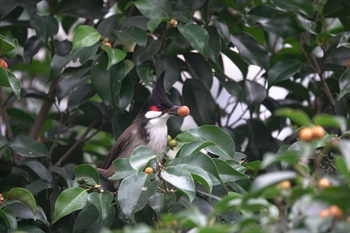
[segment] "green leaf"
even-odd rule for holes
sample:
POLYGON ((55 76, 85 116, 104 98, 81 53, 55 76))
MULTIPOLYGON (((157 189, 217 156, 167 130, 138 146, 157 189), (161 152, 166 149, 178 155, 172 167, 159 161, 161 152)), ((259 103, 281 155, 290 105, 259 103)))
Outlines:
POLYGON ((41 42, 46 43, 49 37, 52 36, 56 35, 58 33, 59 27, 58 22, 56 18, 52 16, 45 16, 33 15, 30 20, 29 24, 35 29, 36 33, 36 34, 39 38, 41 42))
POLYGON ((53 221, 53 223, 57 222, 58 220, 67 215, 75 211, 82 209, 87 203, 87 198, 88 194, 87 191, 82 188, 78 187, 74 187, 65 190, 59 195, 56 201, 55 206, 55 217, 53 221))
POLYGON ((83 233, 81 232, 88 233, 99 232, 100 230, 100 224, 101 217, 100 219, 100 214, 94 205, 90 204, 89 204, 83 208, 78 215, 74 222, 73 231, 73 233, 83 233))
POLYGON ((243 95, 244 95, 242 87, 236 82, 232 80, 228 80, 228 81, 221 82, 221 83, 226 90, 230 95, 234 97, 238 100, 242 100, 243 95))
POLYGON ((110 48, 109 46, 103 45, 102 44, 102 49, 106 51, 108 55, 108 64, 107 69, 108 71, 111 67, 112 66, 123 60, 126 56, 126 53, 123 51, 119 49, 115 48, 110 48))
POLYGON ((210 193, 211 193, 213 188, 213 184, 211 179, 207 172, 202 168, 198 166, 194 166, 189 164, 179 164, 175 166, 172 168, 179 169, 183 169, 187 171, 191 174, 193 179, 203 185, 204 188, 210 193))
POLYGON ((87 164, 81 164, 74 168, 75 178, 76 179, 78 179, 83 178, 83 179, 87 178, 94 182, 94 186, 95 185, 99 183, 99 174, 96 170, 96 169, 91 166, 87 164))
POLYGON ((299 158, 296 152, 292 151, 284 151, 284 152, 277 154, 270 153, 266 153, 264 156, 264 158, 260 166, 260 169, 265 169, 272 165, 274 165, 280 162, 286 162, 289 164, 293 164, 297 162, 299 158))
POLYGON ((232 35, 231 36, 231 40, 235 47, 238 49, 239 53, 243 60, 252 65, 256 65, 267 70, 269 69, 269 58, 267 52, 264 47, 259 44, 252 36, 244 32, 239 32, 232 35))
POLYGON ((273 65, 269 71, 268 72, 268 79, 269 87, 274 86, 276 83, 289 79, 299 71, 301 67, 301 65, 300 61, 294 59, 290 59, 288 60, 282 60, 273 65))
POLYGON ((52 182, 53 178, 51 173, 47 167, 36 159, 27 159, 22 162, 21 161, 21 165, 25 165, 38 175, 40 178, 49 182, 52 182))
POLYGON ((169 166, 174 166, 184 164, 189 164, 189 165, 201 167, 203 169, 211 175, 214 186, 215 185, 222 183, 221 179, 219 175, 218 169, 212 158, 205 154, 200 152, 184 157, 178 157, 173 160, 169 161, 169 166))
POLYGON ((215 143, 206 141, 193 141, 184 145, 181 149, 178 156, 181 157, 189 156, 195 153, 200 151, 200 150, 209 146, 215 145, 215 143))
POLYGON ((12 39, 14 40, 10 41, 2 35, 0 33, 0 56, 4 56, 3 55, 8 53, 15 49, 18 45, 18 40, 16 39, 12 39))
POLYGON ((213 124, 216 120, 216 103, 212 96, 210 92, 200 80, 192 79, 187 79, 184 84, 183 88, 183 92, 184 104, 188 106, 191 110, 191 115, 194 119, 197 124, 200 125, 209 124, 213 124))
POLYGON ((17 135, 19 136, 15 136, 10 142, 9 145, 12 150, 21 155, 25 157, 50 157, 50 155, 45 145, 41 143, 26 136, 21 135, 17 135))
POLYGON ((136 46, 133 56, 133 60, 136 65, 140 65, 146 61, 151 59, 154 55, 156 55, 159 50, 161 49, 161 45, 162 45, 160 40, 156 40, 149 38, 147 42, 146 46, 136 46))
POLYGON ((32 193, 27 190, 23 188, 13 188, 9 191, 4 193, 5 197, 9 200, 17 200, 23 203, 30 208, 34 216, 34 219, 36 219, 36 203, 35 199, 32 194, 32 193))
POLYGON ((80 25, 76 30, 73 35, 73 44, 72 51, 73 51, 78 48, 84 47, 88 47, 93 45, 99 41, 101 37, 101 34, 94 28, 90 26, 84 25, 80 25))
MULTIPOLYGON (((178 135, 177 138, 178 140, 186 142, 199 141, 205 141, 212 142, 216 144, 218 148, 222 149, 227 155, 230 159, 234 156, 235 150, 235 145, 232 139, 225 131, 220 128, 216 126, 209 125, 205 125, 200 127, 192 129, 191 129, 178 135)), ((217 150, 218 149, 213 146, 207 146, 206 149, 208 151, 214 153, 214 154, 218 152, 217 150)))
POLYGON ((341 140, 339 144, 339 148, 341 152, 342 156, 343 155, 346 166, 347 168, 349 172, 350 170, 350 152, 349 154, 350 148, 350 141, 348 140, 341 140))
POLYGON ((113 165, 116 169, 115 173, 110 177, 109 176, 109 180, 119 180, 124 178, 132 174, 133 173, 135 173, 135 171, 132 166, 131 168, 130 162, 130 158, 119 158, 113 161, 113 165))
POLYGON ((1 67, 0 68, 0 85, 3 86, 10 86, 13 92, 18 99, 20 98, 20 94, 22 85, 20 80, 11 72, 1 67))
POLYGON ((138 171, 140 171, 144 170, 144 169, 149 162, 151 160, 155 158, 156 158, 157 155, 153 155, 155 154, 146 146, 140 146, 136 148, 130 158, 130 164, 132 168, 138 171))
POLYGON ((13 213, 9 210, 6 208, 0 208, 0 217, 6 225, 11 231, 13 231, 17 230, 17 220, 13 213))
POLYGON ((139 0, 135 2, 136 6, 141 13, 148 18, 153 19, 158 19, 169 18, 172 10, 172 7, 170 1, 166 0, 139 0))
POLYGON ((118 193, 118 202, 120 206, 121 210, 125 216, 122 217, 128 219, 133 217, 134 213, 142 209, 147 203, 149 198, 157 191, 158 183, 155 178, 155 174, 148 175, 142 172, 138 174, 135 173, 123 179, 120 185, 118 193))
POLYGON ((196 50, 200 53, 206 58, 207 58, 207 56, 205 52, 209 39, 209 34, 204 28, 199 25, 195 24, 188 24, 184 25, 180 25, 178 28, 179 32, 185 37, 192 47, 192 48, 196 50))
POLYGON ((302 31, 298 25, 296 21, 295 17, 287 12, 281 12, 275 8, 271 7, 266 4, 260 4, 255 7, 249 12, 248 17, 252 22, 254 24, 259 24, 262 28, 268 32, 272 32, 285 38, 291 36, 298 34, 302 31))
POLYGON ((87 196, 87 201, 92 204, 97 208, 101 221, 102 220, 106 219, 108 216, 108 214, 109 208, 114 198, 114 196, 111 192, 107 191, 103 191, 105 192, 99 193, 95 192, 91 193, 87 196))
POLYGON ((326 114, 320 114, 313 117, 313 120, 316 125, 326 126, 335 127, 339 128, 342 132, 346 131, 347 127, 347 120, 342 116, 337 116, 326 114))
POLYGON ((338 101, 348 94, 349 92, 350 94, 350 67, 348 67, 344 73, 340 76, 339 81, 339 90, 340 90, 339 94, 337 98, 338 101))
POLYGON ((2 67, 0 67, 0 85, 2 86, 9 87, 10 85, 8 75, 8 71, 2 67))
POLYGON ((193 77, 194 78, 201 81, 209 91, 211 87, 213 80, 213 73, 210 67, 205 59, 200 54, 196 53, 185 53, 184 56, 186 62, 191 73, 193 77))
POLYGON ((291 0, 287 1, 281 0, 274 0, 274 3, 280 8, 291 11, 299 12, 311 18, 313 17, 313 11, 314 11, 313 7, 309 1, 297 0, 291 0))
POLYGON ((311 119, 306 114, 306 113, 301 110, 297 109, 285 108, 281 108, 274 112, 274 115, 277 116, 282 117, 286 117, 288 118, 300 126, 306 126, 311 127, 312 125, 311 119))
POLYGON ((293 171, 278 171, 274 172, 271 172, 258 176, 253 182, 251 186, 251 192, 255 193, 260 192, 273 185, 275 185, 283 181, 288 180, 294 179, 297 177, 297 173, 293 171))
POLYGON ((125 40, 129 40, 135 43, 140 46, 146 46, 147 40, 147 36, 146 32, 136 27, 127 27, 129 28, 124 28, 120 30, 119 29, 116 33, 119 38, 125 40))
POLYGON ((267 96, 267 91, 264 86, 256 82, 248 80, 245 80, 244 85, 245 97, 246 95, 246 101, 251 111, 253 111, 254 107, 264 101, 267 96))
POLYGON ((192 202, 195 196, 195 191, 196 191, 193 179, 191 175, 187 170, 183 169, 177 169, 174 167, 168 167, 167 169, 161 172, 161 175, 164 180, 168 182, 172 185, 180 190, 186 195, 190 202, 192 202))
MULTIPOLYGON (((349 167, 346 163, 344 158, 339 156, 337 156, 334 163, 336 167, 338 172, 343 175, 348 179, 350 179, 350 165, 349 163, 349 167)), ((349 147, 348 149, 350 149, 349 147)))
POLYGON ((238 180, 248 179, 250 177, 238 171, 225 161, 218 159, 213 159, 213 160, 218 168, 220 179, 224 182, 222 183, 234 182, 238 180))

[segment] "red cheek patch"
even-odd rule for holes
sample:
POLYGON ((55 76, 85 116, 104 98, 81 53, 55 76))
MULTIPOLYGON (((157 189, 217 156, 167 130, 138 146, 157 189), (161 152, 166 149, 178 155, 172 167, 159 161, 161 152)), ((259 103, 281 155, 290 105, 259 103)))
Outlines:
POLYGON ((150 107, 150 110, 153 111, 160 111, 158 107, 153 105, 153 106, 150 107))

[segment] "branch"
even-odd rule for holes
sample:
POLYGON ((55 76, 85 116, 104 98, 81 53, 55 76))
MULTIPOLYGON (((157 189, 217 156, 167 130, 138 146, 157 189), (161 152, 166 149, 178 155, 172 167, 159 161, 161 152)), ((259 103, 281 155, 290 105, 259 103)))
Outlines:
POLYGON ((53 81, 52 79, 50 86, 48 94, 47 93, 48 97, 49 98, 44 101, 40 110, 37 117, 36 118, 28 135, 30 137, 34 139, 36 139, 39 135, 41 129, 46 119, 51 107, 54 102, 56 91, 57 86, 59 78, 60 77, 56 77, 53 81))
POLYGON ((60 166, 62 162, 68 158, 72 153, 75 149, 83 143, 84 143, 84 140, 93 127, 97 122, 97 119, 95 119, 88 127, 85 131, 80 137, 61 158, 57 161, 55 165, 58 166, 60 166))

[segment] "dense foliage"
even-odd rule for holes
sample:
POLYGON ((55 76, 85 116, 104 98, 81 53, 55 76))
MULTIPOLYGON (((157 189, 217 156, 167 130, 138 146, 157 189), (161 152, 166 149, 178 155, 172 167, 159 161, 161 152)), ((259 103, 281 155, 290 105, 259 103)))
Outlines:
POLYGON ((181 232, 189 230, 197 232, 345 232, 350 226, 350 142, 349 138, 350 64, 350 2, 345 0, 270 0, 186 0, 173 1, 167 0, 107 1, 97 0, 0 0, 0 82, 1 124, 0 149, 0 231, 55 232, 181 232), (113 164, 118 168, 111 180, 121 180, 118 192, 103 190, 99 185, 99 175, 96 169, 107 155, 115 140, 131 122, 150 93, 149 89, 164 70, 168 97, 177 105, 186 104, 191 110, 191 120, 184 125, 182 117, 169 120, 169 135, 173 138, 167 152, 174 157, 159 166, 155 155, 146 147, 138 147, 130 159, 116 159, 113 164))

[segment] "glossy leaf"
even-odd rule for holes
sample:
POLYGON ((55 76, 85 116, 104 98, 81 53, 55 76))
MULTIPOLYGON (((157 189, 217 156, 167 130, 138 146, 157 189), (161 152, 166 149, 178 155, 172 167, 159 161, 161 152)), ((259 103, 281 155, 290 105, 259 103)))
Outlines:
POLYGON ((12 188, 12 189, 4 193, 5 197, 10 200, 17 200, 23 203, 30 208, 34 216, 34 219, 36 219, 36 207, 37 209, 36 201, 31 193, 27 190, 23 188, 12 188))
POLYGON ((207 141, 193 141, 184 145, 181 149, 178 156, 181 157, 189 156, 195 153, 200 151, 202 149, 208 147, 206 146, 211 146, 215 145, 215 143, 207 141))
POLYGON ((146 32, 136 27, 131 27, 129 28, 124 28, 120 30, 119 29, 116 33, 118 37, 124 40, 129 40, 135 43, 140 46, 146 46, 147 40, 147 36, 146 32))
POLYGON ((171 4, 168 0, 139 0, 135 2, 135 4, 139 11, 145 16, 151 19, 156 19, 169 18, 172 9, 171 4))
POLYGON ((211 87, 213 80, 213 76, 211 68, 208 65, 204 58, 200 54, 196 53, 185 53, 184 56, 186 62, 193 77, 194 78, 201 81, 209 91, 211 87))
POLYGON ((200 53, 206 58, 207 56, 205 52, 205 50, 209 40, 209 33, 202 27, 198 25, 194 24, 187 24, 182 26, 182 25, 178 27, 179 32, 185 37, 192 47, 192 48, 196 50, 200 53))
POLYGON ((149 162, 151 160, 155 158, 156 158, 157 155, 154 155, 154 154, 148 147, 144 146, 138 146, 134 151, 131 157, 130 158, 130 164, 132 168, 138 171, 140 171, 144 169, 149 162))
POLYGON ((126 53, 123 51, 119 49, 115 48, 110 48, 109 46, 103 45, 100 47, 107 52, 108 56, 108 64, 107 69, 108 71, 111 67, 112 66, 123 60, 126 56, 126 53))
POLYGON ((313 120, 316 125, 327 126, 336 127, 340 129, 343 133, 347 128, 347 122, 345 118, 341 116, 334 116, 326 114, 321 114, 314 116, 313 120))
POLYGON ((350 68, 347 68, 345 72, 340 76, 339 81, 339 88, 340 92, 337 98, 338 101, 348 94, 349 92, 350 94, 350 68))
POLYGON ((277 6, 283 9, 299 12, 310 17, 314 16, 313 15, 313 8, 310 2, 306 1, 296 0, 287 1, 279 0, 275 0, 274 2, 276 5, 277 6))
POLYGON ((13 92, 18 99, 20 98, 20 95, 22 86, 21 82, 13 73, 9 71, 4 69, 5 68, 0 67, 0 85, 3 86, 10 86, 13 92))
POLYGON ((200 167, 206 171, 211 175, 212 179, 214 185, 218 184, 222 182, 220 177, 219 175, 218 168, 214 162, 212 158, 205 154, 200 152, 184 157, 178 157, 173 160, 169 162, 169 166, 172 166, 184 164, 189 164, 193 166, 197 166, 200 167))
POLYGON ((203 185, 209 193, 211 193, 213 188, 213 184, 211 179, 207 172, 202 168, 198 166, 195 166, 187 164, 180 164, 175 166, 172 168, 179 169, 183 169, 187 171, 191 174, 193 179, 203 185))
POLYGON ((137 174, 136 173, 127 177, 123 179, 120 185, 117 199, 121 209, 127 220, 133 217, 134 213, 142 209, 146 205, 148 200, 156 191, 158 186, 158 182, 154 179, 155 175, 154 174, 148 175, 143 172, 137 174))
POLYGON ((17 230, 17 220, 16 218, 11 211, 5 208, 0 208, 0 217, 6 225, 9 230, 13 231, 17 230))
POLYGON ((0 56, 1 56, 8 53, 13 50, 18 46, 18 40, 16 39, 12 39, 14 40, 10 41, 2 35, 0 33, 0 56))
MULTIPOLYGON (((225 151, 227 155, 231 158, 232 158, 235 152, 235 145, 232 139, 225 131, 220 128, 216 126, 212 126, 206 125, 207 126, 202 126, 197 128, 191 129, 178 135, 177 138, 181 141, 187 142, 198 141, 206 141, 215 143, 218 147, 225 151)), ((211 152, 215 153, 215 147, 209 146, 205 147, 207 148, 205 149, 211 152)))
POLYGON ((37 36, 33 36, 28 39, 27 40, 24 46, 23 56, 25 61, 31 63, 32 61, 33 56, 37 54, 42 45, 42 43, 37 36))
POLYGON ((248 179, 250 177, 238 171, 231 166, 226 162, 222 160, 218 159, 213 159, 213 160, 218 168, 220 179, 225 183, 230 182, 234 182, 238 180, 248 179))
POLYGON ((25 157, 50 157, 49 153, 45 145, 34 140, 26 136, 20 135, 18 135, 11 140, 9 144, 10 148, 16 152, 17 153, 25 157))
POLYGON ((234 45, 238 50, 240 55, 245 62, 252 65, 256 65, 267 70, 269 69, 269 58, 267 52, 264 47, 261 46, 253 37, 248 34, 244 32, 241 32, 237 33, 233 34, 235 35, 231 35, 231 40, 234 45))
POLYGON ((100 221, 100 214, 97 210, 96 208, 93 204, 89 204, 83 208, 75 220, 73 230, 72 232, 75 233, 82 232, 87 233, 98 232, 100 227, 99 223, 100 221))
POLYGON ((88 47, 93 45, 99 41, 101 37, 100 33, 94 28, 90 26, 84 25, 80 25, 76 30, 73 35, 73 44, 72 51, 78 48, 84 47, 88 47))
POLYGON ((187 79, 184 84, 183 91, 184 104, 188 106, 191 110, 191 114, 198 125, 208 124, 212 124, 215 120, 216 103, 207 88, 198 80, 191 79, 187 79))
POLYGON ((292 77, 300 70, 301 66, 301 65, 300 61, 290 59, 292 60, 282 60, 273 65, 269 71, 268 72, 268 77, 269 87, 273 86, 277 83, 288 79, 292 77))
POLYGON ((251 110, 263 101, 264 101, 267 96, 267 91, 264 86, 256 82, 250 81, 251 80, 246 80, 244 83, 244 87, 245 95, 246 99, 245 100, 250 108, 251 110))
POLYGON ((161 175, 164 180, 168 182, 172 185, 180 190, 186 195, 190 202, 192 202, 195 196, 195 187, 193 179, 191 175, 187 170, 183 169, 177 169, 174 167, 168 167, 166 170, 162 171, 161 175))
POLYGON ((82 209, 87 203, 87 198, 88 194, 87 191, 82 188, 78 187, 74 187, 65 190, 59 195, 56 201, 55 206, 55 216, 53 222, 54 223, 61 219, 63 217, 75 211, 82 209))
POLYGON ((119 180, 124 178, 130 175, 135 172, 134 168, 130 166, 130 158, 119 158, 113 161, 113 165, 116 169, 115 173, 110 177, 109 176, 109 180, 119 180))
POLYGON ((31 26, 35 29, 36 33, 39 38, 41 42, 46 43, 49 37, 57 34, 59 28, 58 23, 56 18, 51 16, 45 16, 33 15, 29 22, 31 26))
POLYGON ((51 173, 48 168, 38 161, 36 160, 30 160, 28 159, 23 162, 22 163, 22 164, 27 166, 40 177, 40 178, 49 182, 53 182, 52 181, 53 178, 51 173))
POLYGON ((288 118, 300 126, 312 126, 312 123, 310 118, 302 111, 297 109, 286 108, 282 108, 274 112, 274 114, 275 116, 286 117, 288 118))
POLYGON ((87 164, 81 164, 74 168, 75 178, 76 179, 78 179, 83 178, 83 179, 87 178, 94 182, 94 186, 95 185, 99 183, 99 175, 95 168, 87 164))
POLYGON ((274 172, 270 172, 266 174, 261 175, 254 180, 251 186, 251 191, 255 193, 260 192, 273 185, 275 185, 283 181, 295 179, 297 177, 297 173, 293 171, 278 171, 274 172))
POLYGON ((103 191, 105 192, 99 193, 95 192, 91 193, 87 196, 87 199, 89 203, 95 206, 98 211, 101 220, 102 220, 106 219, 108 216, 109 208, 114 198, 113 194, 112 193, 108 191, 103 191))
POLYGON ((134 51, 133 58, 133 62, 136 64, 134 65, 139 65, 150 59, 158 52, 161 47, 161 42, 158 40, 154 40, 149 38, 147 42, 146 46, 137 46, 134 51))

